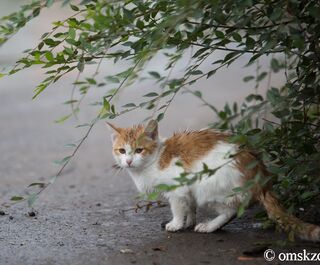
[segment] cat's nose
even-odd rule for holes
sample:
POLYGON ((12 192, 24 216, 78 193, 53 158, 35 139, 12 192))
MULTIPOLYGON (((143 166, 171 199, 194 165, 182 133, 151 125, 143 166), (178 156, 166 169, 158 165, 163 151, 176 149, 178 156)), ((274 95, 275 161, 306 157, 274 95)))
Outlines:
POLYGON ((132 164, 132 160, 128 159, 126 161, 129 166, 132 164))

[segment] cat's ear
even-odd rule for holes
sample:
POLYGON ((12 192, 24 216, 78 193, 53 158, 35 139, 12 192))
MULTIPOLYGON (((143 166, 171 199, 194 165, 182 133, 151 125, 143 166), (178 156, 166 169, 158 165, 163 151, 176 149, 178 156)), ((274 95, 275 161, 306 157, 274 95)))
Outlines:
POLYGON ((106 122, 107 124, 108 125, 116 132, 120 134, 121 134, 121 128, 117 127, 114 125, 108 122, 106 122))
POLYGON ((145 131, 144 129, 144 133, 145 135, 153 140, 157 140, 158 138, 158 125, 157 121, 153 120, 150 120, 146 126, 145 131))
POLYGON ((117 127, 114 125, 108 122, 106 122, 112 130, 111 139, 113 143, 118 134, 121 134, 121 128, 117 127))

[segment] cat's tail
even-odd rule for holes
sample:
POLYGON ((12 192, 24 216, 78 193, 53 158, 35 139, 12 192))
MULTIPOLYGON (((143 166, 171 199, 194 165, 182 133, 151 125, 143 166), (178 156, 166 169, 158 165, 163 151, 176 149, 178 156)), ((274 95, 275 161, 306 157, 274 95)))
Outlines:
POLYGON ((283 229, 287 232, 293 232, 294 236, 304 240, 318 242, 320 241, 320 226, 319 226, 304 222, 291 214, 287 213, 285 209, 281 206, 278 200, 275 196, 271 191, 264 191, 259 194, 258 198, 265 208, 270 219, 278 223, 282 229, 283 229))

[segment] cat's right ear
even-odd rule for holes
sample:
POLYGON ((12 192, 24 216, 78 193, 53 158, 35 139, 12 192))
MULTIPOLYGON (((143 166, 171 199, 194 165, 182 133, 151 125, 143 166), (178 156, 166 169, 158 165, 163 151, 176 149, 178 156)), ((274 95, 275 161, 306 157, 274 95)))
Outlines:
POLYGON ((112 131, 111 138, 113 143, 118 134, 121 134, 121 128, 117 127, 114 125, 108 122, 106 122, 110 129, 111 127, 112 131))
POLYGON ((146 136, 152 139, 153 140, 157 140, 158 138, 158 125, 157 121, 153 120, 150 120, 147 125, 144 132, 146 136))

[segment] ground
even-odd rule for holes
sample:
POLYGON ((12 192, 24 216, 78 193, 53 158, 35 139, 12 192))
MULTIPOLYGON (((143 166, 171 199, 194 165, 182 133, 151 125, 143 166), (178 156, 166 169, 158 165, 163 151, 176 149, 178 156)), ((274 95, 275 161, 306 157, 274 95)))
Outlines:
MULTIPOLYGON (((299 242, 281 248, 275 242, 286 237, 271 230, 262 230, 252 216, 254 211, 250 209, 244 218, 233 221, 221 231, 210 234, 198 234, 191 231, 176 233, 167 233, 160 225, 170 219, 169 207, 155 208, 146 213, 142 210, 137 212, 129 209, 135 206, 137 192, 131 180, 125 171, 118 172, 112 168, 113 161, 110 148, 110 133, 101 121, 75 158, 57 181, 40 196, 33 209, 28 208, 25 204, 18 204, 9 208, 1 207, 5 214, 0 216, 0 264, 97 264, 264 264, 263 252, 267 246, 278 252, 307 249, 312 252, 319 250, 319 245, 299 242)), ((41 100, 30 102, 30 90, 18 85, 23 83, 21 78, 25 78, 25 74, 16 77, 14 82, 16 89, 4 88, 0 91, 0 128, 0 169, 1 179, 0 196, 2 204, 8 201, 11 196, 23 193, 27 185, 33 182, 46 182, 59 168, 50 162, 71 152, 62 146, 83 133, 68 123, 64 125, 57 125, 52 122, 62 111, 54 99, 60 100, 58 91, 50 90, 41 100)), ((30 87, 29 80, 25 79, 24 84, 30 87)), ((206 217, 203 212, 199 219, 206 217)))

